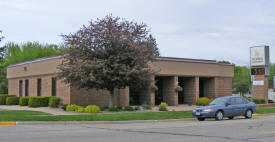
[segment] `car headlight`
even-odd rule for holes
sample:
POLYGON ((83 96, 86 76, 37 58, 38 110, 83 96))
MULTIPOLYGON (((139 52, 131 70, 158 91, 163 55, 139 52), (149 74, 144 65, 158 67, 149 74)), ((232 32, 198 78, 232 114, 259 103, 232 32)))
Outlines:
POLYGON ((206 112, 211 112, 215 110, 213 109, 206 109, 202 111, 206 112))
POLYGON ((193 111, 194 112, 196 112, 195 108, 193 111))

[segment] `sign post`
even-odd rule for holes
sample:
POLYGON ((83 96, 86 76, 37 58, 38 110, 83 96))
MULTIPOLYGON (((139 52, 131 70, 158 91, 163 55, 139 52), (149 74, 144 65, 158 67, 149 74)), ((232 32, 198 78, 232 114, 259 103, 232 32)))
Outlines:
POLYGON ((253 98, 260 99, 264 99, 267 103, 268 101, 268 84, 269 66, 269 46, 264 46, 259 46, 251 47, 250 50, 250 71, 252 83, 252 94, 253 98))

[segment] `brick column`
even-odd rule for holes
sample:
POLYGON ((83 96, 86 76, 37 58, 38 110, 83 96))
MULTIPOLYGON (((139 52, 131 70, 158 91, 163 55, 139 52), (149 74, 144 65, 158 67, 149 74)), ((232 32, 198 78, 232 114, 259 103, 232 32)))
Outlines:
POLYGON ((199 97, 199 77, 191 77, 187 79, 186 79, 184 83, 184 103, 187 103, 192 102, 194 105, 196 102, 196 101, 199 97))
POLYGON ((121 106, 129 106, 129 87, 124 88, 126 89, 115 89, 115 93, 114 91, 115 94, 114 105, 121 106))
POLYGON ((253 85, 253 98, 258 99, 263 99, 267 102, 265 103, 268 103, 268 77, 266 76, 261 75, 257 75, 254 77, 254 81, 264 81, 264 85, 253 85))
MULTIPOLYGON (((149 86, 148 88, 145 88, 140 91, 139 96, 140 103, 143 104, 155 105, 155 92, 153 91, 152 90, 149 86)), ((155 84, 155 76, 151 76, 152 84, 155 84)))
POLYGON ((178 82, 178 76, 174 76, 170 77, 164 77, 163 80, 163 98, 164 102, 165 102, 169 105, 175 106, 173 105, 178 105, 178 94, 175 90, 176 87, 178 82))

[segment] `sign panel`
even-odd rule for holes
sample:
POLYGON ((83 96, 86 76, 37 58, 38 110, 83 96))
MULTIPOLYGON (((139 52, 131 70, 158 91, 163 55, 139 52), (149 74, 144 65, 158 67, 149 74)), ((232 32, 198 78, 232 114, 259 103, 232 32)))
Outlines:
POLYGON ((251 75, 265 75, 265 68, 251 68, 251 75))
POLYGON ((253 81, 253 86, 263 86, 264 85, 264 81, 262 80, 258 81, 253 81))
POLYGON ((256 66, 264 66, 269 65, 269 47, 267 46, 254 46, 256 47, 251 47, 250 50, 250 61, 251 67, 256 66))

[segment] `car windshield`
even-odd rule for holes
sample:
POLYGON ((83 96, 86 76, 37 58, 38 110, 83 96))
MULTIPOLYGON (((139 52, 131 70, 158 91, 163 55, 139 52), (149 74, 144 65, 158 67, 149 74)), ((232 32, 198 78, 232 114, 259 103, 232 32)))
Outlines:
POLYGON ((211 103, 208 104, 210 105, 224 105, 226 103, 227 99, 228 98, 222 97, 224 98, 218 98, 214 99, 211 103))

